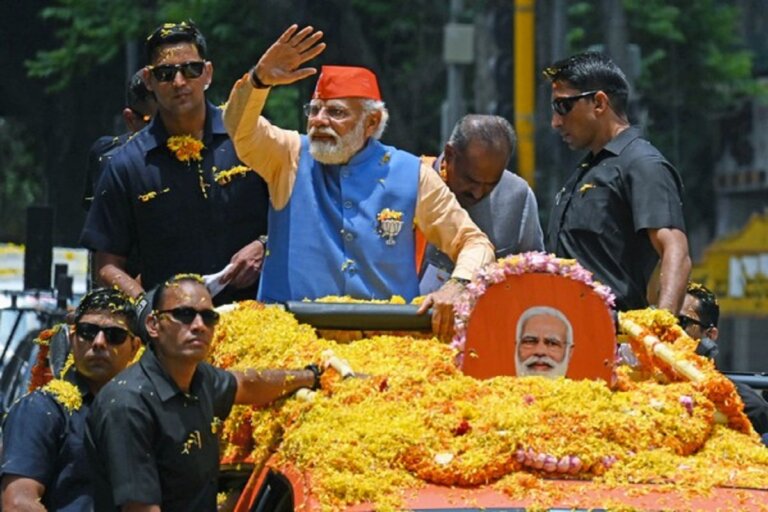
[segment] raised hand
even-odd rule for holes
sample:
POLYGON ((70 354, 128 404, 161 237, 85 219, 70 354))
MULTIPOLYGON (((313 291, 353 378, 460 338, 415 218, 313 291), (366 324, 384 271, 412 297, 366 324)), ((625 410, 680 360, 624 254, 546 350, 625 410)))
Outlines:
POLYGON ((307 26, 298 31, 298 25, 294 24, 287 29, 270 47, 262 56, 252 71, 255 82, 268 86, 289 84, 316 74, 318 69, 312 67, 300 68, 302 64, 318 56, 326 47, 325 43, 319 42, 323 35, 322 31, 315 31, 312 26, 307 26))

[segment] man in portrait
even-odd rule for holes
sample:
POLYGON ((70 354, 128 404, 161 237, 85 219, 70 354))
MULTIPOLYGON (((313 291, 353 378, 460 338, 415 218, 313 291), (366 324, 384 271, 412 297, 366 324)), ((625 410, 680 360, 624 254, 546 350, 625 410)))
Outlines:
POLYGON ((573 330, 571 324, 565 315, 557 309, 547 306, 536 306, 528 309, 521 315, 518 321, 516 331, 516 351, 515 364, 517 376, 543 376, 552 378, 566 375, 569 363, 573 353, 573 330))

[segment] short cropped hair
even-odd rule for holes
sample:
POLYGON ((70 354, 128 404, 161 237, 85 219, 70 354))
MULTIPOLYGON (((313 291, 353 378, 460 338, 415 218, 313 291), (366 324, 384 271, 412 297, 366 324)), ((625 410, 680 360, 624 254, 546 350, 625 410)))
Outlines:
POLYGON ((163 298, 169 288, 182 282, 194 282, 205 286, 205 283, 201 275, 187 273, 185 274, 178 274, 165 281, 158 285, 153 294, 152 301, 152 308, 155 312, 160 308, 163 298))
POLYGON ((629 83, 623 71, 608 57, 602 53, 590 51, 581 53, 558 61, 543 70, 543 74, 550 82, 564 82, 582 92, 601 90, 608 95, 613 110, 619 115, 625 115, 627 107, 629 91, 629 83))
POLYGON ((384 102, 379 100, 369 99, 363 99, 362 104, 363 115, 366 116, 376 111, 381 112, 381 117, 376 130, 371 136, 375 139, 381 139, 388 123, 389 118, 389 114, 384 102))
POLYGON ((696 282, 689 282, 685 292, 698 299, 699 303, 697 312, 699 316, 699 320, 705 328, 717 327, 719 320, 719 304, 714 293, 703 285, 696 282))
POLYGON ((502 140, 508 149, 507 163, 514 153, 517 142, 517 137, 514 129, 507 119, 500 116, 492 115, 468 114, 461 118, 455 126, 449 138, 448 143, 459 152, 464 152, 471 141, 481 141, 489 147, 497 147, 502 140))
POLYGON ((524 326, 529 319, 535 316, 543 315, 555 317, 556 318, 563 322, 566 327, 566 346, 569 347, 573 346, 573 328, 568 318, 559 310, 555 308, 547 306, 535 306, 525 310, 518 320, 516 328, 516 341, 519 342, 522 336, 524 326))
POLYGON ((156 56, 158 50, 161 46, 178 43, 191 43, 195 45, 201 58, 205 60, 207 53, 207 44, 204 37, 192 20, 189 20, 178 23, 166 23, 156 28, 147 38, 145 44, 145 54, 148 64, 151 64, 156 56))
POLYGON ((131 332, 136 332, 136 311, 132 300, 126 294, 119 290, 114 288, 101 288, 93 290, 85 295, 81 300, 75 311, 74 318, 74 323, 79 322, 83 316, 89 313, 102 312, 125 317, 126 325, 131 332))
POLYGON ((131 78, 128 83, 126 90, 126 101, 125 105, 129 108, 134 109, 143 106, 150 100, 154 101, 155 98, 153 92, 148 90, 142 76, 144 70, 138 70, 131 78))

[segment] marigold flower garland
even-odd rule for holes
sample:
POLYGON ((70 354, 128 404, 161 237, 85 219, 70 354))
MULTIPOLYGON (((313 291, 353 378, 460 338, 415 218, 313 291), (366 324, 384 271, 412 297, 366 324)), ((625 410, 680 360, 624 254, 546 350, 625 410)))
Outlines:
POLYGON ((31 369, 31 376, 28 388, 29 392, 42 387, 53 379, 53 375, 48 361, 49 347, 49 340, 56 334, 63 324, 57 324, 51 328, 43 330, 34 341, 38 346, 38 350, 36 360, 31 369))
MULTIPOLYGON (((38 389, 42 392, 50 395, 66 409, 70 414, 82 406, 82 396, 77 386, 60 378, 54 378, 48 359, 50 341, 62 328, 66 329, 66 324, 57 324, 51 328, 43 330, 34 341, 39 346, 36 360, 31 369, 31 377, 28 389, 30 393, 38 389)), ((73 360, 70 353, 61 372, 63 376, 72 365, 73 360)))
POLYGON ((633 350, 642 368, 652 375, 659 375, 653 371, 661 372, 666 380, 676 382, 691 379, 685 376, 685 368, 693 368, 688 373, 695 372, 696 378, 693 384, 707 396, 728 419, 729 426, 746 434, 756 436, 750 422, 743 411, 744 405, 732 382, 716 370, 712 361, 695 353, 697 342, 689 337, 679 325, 673 315, 666 310, 647 309, 620 313, 619 325, 630 334, 629 339, 633 350), (664 348, 673 358, 672 362, 662 359, 656 352, 656 343, 664 344, 664 348), (640 332, 631 332, 633 325, 640 327, 640 332), (649 335, 654 337, 646 339, 649 335))
POLYGON ((41 392, 52 395, 56 401, 63 405, 70 414, 79 409, 82 405, 82 396, 77 386, 63 379, 53 379, 41 388, 41 392))
POLYGON ((424 482, 470 486, 490 483, 514 497, 522 485, 547 500, 548 484, 538 484, 560 466, 560 478, 592 479, 592 486, 626 487, 631 483, 653 483, 677 494, 704 492, 713 486, 744 486, 768 489, 768 451, 752 437, 714 425, 715 406, 695 384, 684 382, 663 385, 653 382, 634 382, 628 391, 614 392, 602 381, 502 377, 481 381, 462 375, 454 364, 455 350, 436 341, 384 335, 344 345, 317 338, 309 326, 299 324, 289 313, 246 301, 222 316, 213 347, 212 362, 233 367, 301 367, 329 348, 369 378, 343 380, 330 369, 322 378, 323 389, 311 403, 288 399, 267 409, 236 409, 224 425, 224 456, 229 462, 252 461, 258 468, 270 455, 311 475, 312 491, 324 510, 336 510, 355 503, 372 503, 377 510, 400 510, 405 490, 421 487, 424 482))

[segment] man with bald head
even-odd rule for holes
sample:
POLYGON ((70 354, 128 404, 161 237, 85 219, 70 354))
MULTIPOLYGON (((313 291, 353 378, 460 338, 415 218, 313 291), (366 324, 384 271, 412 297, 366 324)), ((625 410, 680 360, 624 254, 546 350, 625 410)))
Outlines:
MULTIPOLYGON (((496 259, 518 253, 543 250, 543 235, 538 216, 538 206, 533 192, 525 180, 506 169, 515 150, 517 139, 513 127, 501 116, 470 114, 463 117, 455 126, 442 154, 431 162, 432 167, 441 175, 461 205, 494 245, 496 259)), ((449 257, 430 244, 426 248, 420 271, 422 277, 420 288, 422 294, 431 292, 452 274, 454 266, 449 257)))
POLYGON ((525 311, 518 320, 516 336, 517 343, 516 350, 516 376, 541 376, 553 378, 566 375, 574 347, 572 326, 565 315, 557 309, 546 306, 536 306, 525 311))
POLYGON ((251 71, 235 84, 226 108, 225 123, 240 158, 263 176, 269 187, 270 197, 268 250, 258 296, 261 301, 280 302, 333 295, 347 295, 361 299, 386 299, 399 294, 409 301, 419 293, 415 259, 414 226, 418 226, 430 240, 457 261, 452 277, 439 291, 427 297, 421 307, 422 313, 434 304, 433 329, 448 336, 452 319, 452 305, 475 269, 493 260, 493 246, 461 207, 437 174, 422 164, 416 156, 379 142, 389 116, 381 97, 376 76, 367 68, 324 65, 311 100, 306 106, 307 136, 275 127, 260 115, 271 87, 291 83, 315 74, 315 68, 299 68, 324 50, 321 33, 309 27, 300 30, 294 24, 265 53, 251 71))

